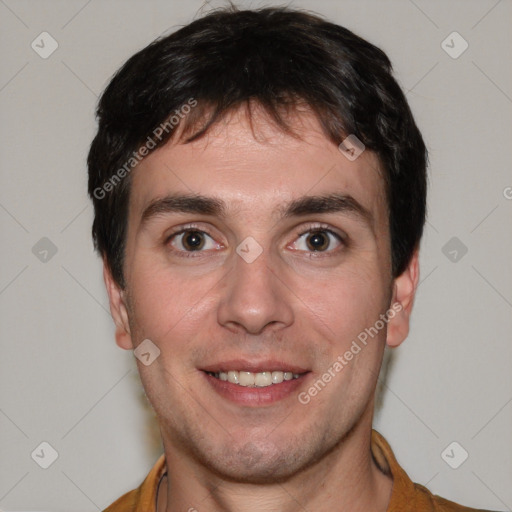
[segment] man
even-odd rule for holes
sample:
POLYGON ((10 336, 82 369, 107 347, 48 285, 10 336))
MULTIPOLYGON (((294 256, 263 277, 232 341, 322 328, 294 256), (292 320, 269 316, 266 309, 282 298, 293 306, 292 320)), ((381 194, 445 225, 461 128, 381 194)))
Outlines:
POLYGON ((165 452, 140 487, 115 501, 106 511, 329 511, 457 511, 472 510, 435 496, 421 485, 413 484, 397 463, 387 442, 372 428, 375 388, 385 346, 396 347, 406 338, 418 279, 418 251, 425 218, 427 153, 403 93, 391 74, 391 63, 382 51, 347 30, 309 14, 283 8, 243 11, 232 8, 216 11, 155 42, 128 60, 105 90, 98 108, 99 128, 89 154, 89 192, 96 208, 92 236, 104 262, 104 276, 116 329, 116 342, 122 349, 134 349, 144 390, 158 417, 165 452))

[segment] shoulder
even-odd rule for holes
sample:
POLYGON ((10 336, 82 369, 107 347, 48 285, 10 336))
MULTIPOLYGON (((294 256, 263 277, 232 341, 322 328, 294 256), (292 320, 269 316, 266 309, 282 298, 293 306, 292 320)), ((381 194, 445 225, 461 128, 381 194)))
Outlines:
POLYGON ((125 494, 119 498, 107 508, 102 512, 135 512, 140 498, 140 494, 139 489, 135 489, 125 494))
POLYGON ((125 494, 115 501, 107 508, 102 512, 153 512, 155 508, 158 485, 162 476, 166 471, 166 465, 165 456, 162 454, 157 461, 145 479, 139 487, 125 494))
POLYGON ((413 506, 415 507, 410 510, 420 511, 445 512, 493 512, 488 510, 471 508, 453 502, 437 495, 432 494, 427 488, 422 485, 416 483, 414 484, 415 492, 415 497, 413 506))
POLYGON ((412 482, 404 470, 399 464, 390 446, 381 434, 372 429, 371 447, 373 459, 377 465, 384 473, 392 476, 393 480, 393 486, 390 500, 387 512, 492 512, 479 509, 471 508, 463 506, 431 493, 425 486, 412 482))

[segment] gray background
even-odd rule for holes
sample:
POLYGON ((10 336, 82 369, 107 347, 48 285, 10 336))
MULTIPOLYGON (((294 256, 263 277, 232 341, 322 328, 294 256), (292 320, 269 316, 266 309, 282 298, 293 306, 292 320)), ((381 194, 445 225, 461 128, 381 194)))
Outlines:
MULTIPOLYGON (((32 510, 65 511, 100 510, 142 481, 160 452, 157 429, 141 389, 132 353, 116 348, 99 259, 93 252, 90 231, 93 211, 86 195, 86 154, 95 130, 94 111, 98 96, 112 74, 129 56, 161 34, 193 20, 203 1, 48 1, 0 0, 0 30, 2 65, 0 70, 1 152, 0 222, 2 246, 0 270, 1 350, 0 391, 0 507, 4 510, 32 510), (45 440, 60 456, 48 469, 41 469, 30 455, 45 440), (45 60, 30 45, 45 30, 58 42, 58 49, 45 60), (44 237, 51 240, 58 252, 52 251, 44 237)), ((422 275, 409 339, 393 353, 374 426, 389 439, 398 459, 413 480, 427 485, 433 492, 474 507, 512 510, 512 345, 509 340, 512 324, 511 134, 512 76, 510 61, 512 1, 311 1, 290 2, 317 12, 369 39, 388 53, 428 145, 431 157, 429 219, 421 251, 422 275), (455 440, 470 456, 458 469, 452 469, 440 455, 455 440), (455 60, 440 45, 455 30, 470 44, 467 50, 455 60)), ((457 446, 451 459, 457 461, 463 452, 457 446)), ((237 2, 241 5, 260 6, 261 2, 237 2)), ((461 40, 447 43, 458 50, 461 40)))

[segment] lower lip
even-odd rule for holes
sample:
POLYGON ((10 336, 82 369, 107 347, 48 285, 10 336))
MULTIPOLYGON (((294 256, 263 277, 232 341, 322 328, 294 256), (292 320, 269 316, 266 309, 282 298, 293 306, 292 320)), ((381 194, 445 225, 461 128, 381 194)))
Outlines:
POLYGON ((302 374, 300 377, 277 384, 273 384, 265 387, 246 387, 231 383, 227 381, 223 381, 204 372, 202 372, 209 383, 218 394, 229 400, 238 404, 249 406, 258 406, 267 405, 297 394, 297 389, 304 384, 305 380, 309 373, 302 374))

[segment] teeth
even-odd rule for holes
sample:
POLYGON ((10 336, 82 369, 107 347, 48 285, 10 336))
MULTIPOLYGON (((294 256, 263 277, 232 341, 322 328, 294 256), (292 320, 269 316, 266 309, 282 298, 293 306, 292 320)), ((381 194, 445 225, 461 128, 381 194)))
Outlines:
POLYGON ((239 384, 242 386, 254 386, 255 384, 255 376, 254 374, 250 372, 240 371, 239 374, 239 384))
POLYGON ((229 371, 228 374, 228 380, 230 383, 239 384, 239 372, 237 371, 229 371))
POLYGON ((223 371, 217 373, 207 372, 210 375, 222 380, 245 387, 266 387, 286 381, 299 378, 300 374, 290 372, 276 371, 271 372, 267 371, 255 373, 246 371, 235 371, 221 372, 223 371))
POLYGON ((268 386, 272 384, 272 373, 270 372, 262 372, 260 373, 256 373, 254 378, 254 382, 256 386, 260 387, 264 387, 268 386))
POLYGON ((272 381, 275 385, 276 384, 283 382, 284 378, 284 373, 281 371, 275 371, 273 372, 272 373, 272 381))

